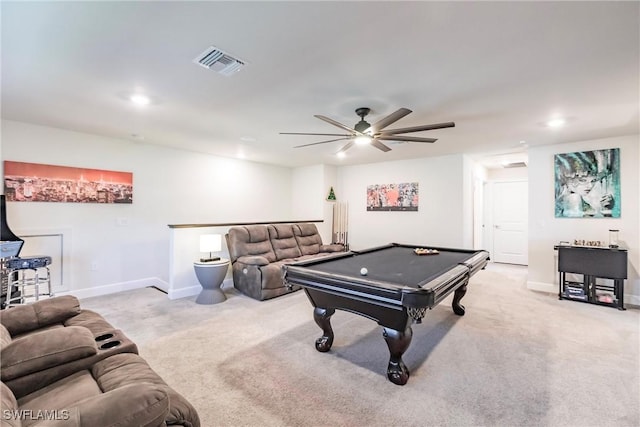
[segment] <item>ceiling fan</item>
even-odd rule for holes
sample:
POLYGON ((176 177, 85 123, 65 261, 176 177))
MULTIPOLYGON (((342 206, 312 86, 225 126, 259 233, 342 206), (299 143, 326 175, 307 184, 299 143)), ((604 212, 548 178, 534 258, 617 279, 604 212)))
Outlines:
POLYGON ((356 114, 362 119, 352 128, 349 127, 327 117, 320 115, 313 116, 331 124, 349 133, 345 134, 317 133, 304 133, 282 132, 279 134, 286 135, 307 135, 340 137, 323 141, 307 144, 295 146, 294 148, 298 148, 338 141, 343 140, 350 140, 337 153, 345 152, 355 144, 369 144, 384 152, 390 151, 392 149, 380 141, 394 141, 407 142, 434 143, 437 139, 431 138, 404 136, 400 134, 424 131, 452 127, 456 126, 454 122, 449 122, 403 128, 389 129, 384 129, 412 112, 412 111, 406 108, 401 108, 376 122, 372 125, 363 119, 371 112, 370 108, 363 107, 355 110, 356 114))

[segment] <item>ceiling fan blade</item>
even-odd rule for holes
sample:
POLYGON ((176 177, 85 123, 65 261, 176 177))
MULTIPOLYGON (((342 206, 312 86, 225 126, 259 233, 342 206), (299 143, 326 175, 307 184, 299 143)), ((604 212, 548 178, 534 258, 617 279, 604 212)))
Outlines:
POLYGON ((296 146, 292 147, 294 148, 298 148, 316 145, 332 142, 341 140, 350 139, 351 137, 350 136, 346 137, 323 141, 312 143, 296 146))
POLYGON ((442 128, 455 127, 455 122, 446 122, 444 123, 440 123, 436 124, 426 125, 411 127, 395 129, 384 130, 379 132, 385 135, 392 135, 404 133, 409 133, 430 130, 440 129, 442 128))
POLYGON ((280 132, 281 135, 302 135, 323 136, 336 136, 349 137, 352 135, 340 134, 320 133, 306 133, 286 132, 280 132))
POLYGON ((413 111, 406 108, 400 108, 400 109, 376 122, 371 127, 374 132, 379 132, 386 127, 400 119, 411 113, 413 111))
POLYGON ((354 145, 354 141, 350 141, 345 145, 342 148, 336 152, 336 154, 344 152, 354 145))
POLYGON ((313 116, 333 125, 338 127, 351 133, 352 134, 361 134, 354 129, 353 129, 336 121, 325 116, 319 115, 315 115, 313 116))
POLYGON ((391 150, 391 148, 390 148, 376 139, 372 139, 371 144, 373 146, 384 152, 392 151, 391 150))
POLYGON ((413 142, 432 143, 438 140, 434 138, 411 137, 409 136, 393 135, 382 135, 375 138, 381 140, 392 141, 413 142))

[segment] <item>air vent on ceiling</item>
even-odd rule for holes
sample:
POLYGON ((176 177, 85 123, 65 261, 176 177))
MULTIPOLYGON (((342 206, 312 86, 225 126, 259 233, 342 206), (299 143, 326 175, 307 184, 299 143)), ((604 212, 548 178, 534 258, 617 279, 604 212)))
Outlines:
POLYGON ((213 46, 211 46, 192 61, 202 66, 217 72, 222 75, 229 76, 234 74, 242 68, 245 64, 245 62, 239 59, 233 57, 227 53, 213 46))
POLYGON ((513 163, 508 163, 503 165, 504 168, 512 168, 525 167, 528 165, 524 162, 511 162, 513 163))

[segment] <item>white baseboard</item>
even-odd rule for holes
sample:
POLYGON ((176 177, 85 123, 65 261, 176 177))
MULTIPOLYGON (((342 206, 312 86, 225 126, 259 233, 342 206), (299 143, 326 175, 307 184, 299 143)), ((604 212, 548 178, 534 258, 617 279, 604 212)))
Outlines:
POLYGON ((527 289, 533 290, 535 291, 551 293, 557 294, 558 292, 558 287, 557 285, 544 282, 527 281, 527 289))
POLYGON ((624 301, 625 305, 630 304, 628 305, 632 305, 636 307, 640 307, 640 296, 636 295, 632 295, 626 294, 624 297, 624 301))
MULTIPOLYGON (((192 296, 199 295, 203 288, 199 285, 198 286, 194 286, 183 288, 178 289, 180 290, 172 290, 170 289, 167 293, 170 300, 178 299, 192 296)), ((233 278, 228 278, 223 281, 222 288, 227 287, 233 287, 233 278)))
POLYGON ((56 296, 69 295, 73 295, 80 299, 111 294, 120 292, 130 290, 148 287, 156 287, 163 290, 168 288, 168 284, 157 277, 153 277, 149 278, 141 279, 133 281, 124 282, 89 288, 60 292, 56 292, 56 296))
POLYGON ((192 287, 181 288, 178 290, 171 290, 170 288, 167 294, 169 299, 172 300, 183 298, 191 296, 198 295, 202 290, 202 286, 190 286, 192 287))

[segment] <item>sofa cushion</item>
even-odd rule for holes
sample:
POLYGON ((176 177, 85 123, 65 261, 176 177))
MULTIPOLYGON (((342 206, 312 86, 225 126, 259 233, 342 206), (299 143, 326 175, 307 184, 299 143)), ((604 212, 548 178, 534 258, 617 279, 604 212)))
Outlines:
POLYGON ((302 255, 314 255, 319 253, 322 243, 321 238, 318 232, 316 225, 311 223, 294 224, 294 234, 302 255))
POLYGON ((277 260, 293 259, 302 255, 294 235, 292 224, 275 224, 268 226, 269 235, 277 260))
POLYGON ((320 251, 323 252, 341 252, 345 250, 345 246, 342 244, 336 243, 338 244, 321 245, 320 247, 320 251))
POLYGON ((0 322, 6 327, 10 334, 14 337, 19 334, 27 332, 58 323, 60 323, 81 312, 80 304, 77 298, 71 295, 42 300, 31 304, 13 307, 3 310, 0 314, 0 322))
POLYGON ((35 410, 45 408, 52 410, 66 408, 70 407, 73 403, 102 393, 102 391, 90 373, 87 369, 75 373, 25 396, 17 400, 22 409, 31 409, 35 410))
POLYGON ((230 228, 228 233, 229 247, 231 262, 235 262, 238 257, 245 255, 253 255, 262 256, 270 262, 276 261, 276 256, 270 241, 267 227, 263 225, 250 225, 252 226, 234 227, 230 228))
POLYGON ((106 319, 99 314, 91 310, 83 309, 79 314, 68 319, 63 322, 63 325, 67 327, 74 326, 80 326, 89 329, 95 336, 99 335, 103 332, 113 330, 113 326, 106 321, 106 319))
POLYGON ((21 423, 18 417, 13 417, 10 415, 15 413, 14 411, 18 410, 18 404, 11 390, 4 383, 0 383, 0 409, 2 416, 0 423, 2 426, 13 427, 20 427, 21 423))
MULTIPOLYGON (((133 384, 86 399, 76 402, 69 410, 69 421, 59 419, 51 424, 47 424, 47 427, 67 427, 71 425, 80 427, 87 426, 98 426, 105 425, 105 413, 108 413, 108 426, 121 427, 148 427, 167 426, 170 398, 164 389, 147 383, 133 384)), ((33 426, 40 427, 41 423, 33 426)))
POLYGON ((268 265, 270 262, 265 257, 261 256, 240 256, 236 261, 243 264, 254 266, 259 266, 268 265))
POLYGON ((12 340, 11 336, 9 332, 4 326, 0 324, 0 352, 5 347, 9 345, 12 341, 12 340))
POLYGON ((278 261, 265 266, 260 267, 262 274, 262 289, 273 289, 286 287, 285 286, 282 279, 282 265, 285 263, 282 261, 278 261))
POLYGON ((81 327, 68 327, 48 330, 31 334, 14 340, 7 346, 1 349, 2 365, 1 376, 2 382, 25 376, 29 374, 95 355, 98 351, 93 335, 88 329, 81 327))
MULTIPOLYGON (((57 412, 58 418, 54 421, 47 422, 47 426, 93 426, 104 425, 108 419, 109 425, 133 427, 163 425, 168 413, 169 399, 164 387, 145 382, 127 384, 112 390, 105 391, 101 389, 89 370, 83 370, 50 385, 18 400, 21 411, 35 414, 44 409, 57 412)), ((23 427, 41 425, 37 420, 33 420, 29 417, 24 417, 23 427)))
POLYGON ((162 378, 147 364, 145 360, 136 354, 123 353, 112 356, 97 363, 91 369, 92 374, 103 391, 114 390, 131 384, 146 383, 160 386, 167 394, 171 403, 169 413, 166 417, 166 425, 173 425, 194 426, 199 425, 199 417, 194 407, 181 395, 166 384, 162 378))

